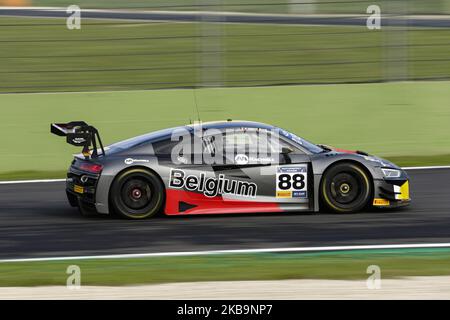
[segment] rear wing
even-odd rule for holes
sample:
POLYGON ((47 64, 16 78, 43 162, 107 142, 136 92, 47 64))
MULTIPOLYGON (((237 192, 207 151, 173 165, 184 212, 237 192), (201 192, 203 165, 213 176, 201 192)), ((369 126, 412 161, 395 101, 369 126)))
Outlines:
POLYGON ((87 158, 91 157, 96 158, 99 156, 98 147, 100 147, 101 155, 105 155, 104 148, 99 134, 97 129, 83 121, 74 121, 67 123, 51 123, 51 133, 60 136, 66 136, 66 142, 72 145, 77 146, 83 146, 83 155, 87 158), (89 151, 92 146, 92 153, 89 151))

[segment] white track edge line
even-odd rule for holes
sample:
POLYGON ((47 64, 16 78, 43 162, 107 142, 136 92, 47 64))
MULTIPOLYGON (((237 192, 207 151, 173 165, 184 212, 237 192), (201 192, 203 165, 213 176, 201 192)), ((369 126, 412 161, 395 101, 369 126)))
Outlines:
POLYGON ((67 180, 65 179, 41 179, 39 180, 27 180, 9 181, 0 181, 0 185, 13 184, 18 184, 35 183, 44 183, 59 182, 63 182, 67 180))
MULTIPOLYGON (((59 182, 63 182, 67 180, 65 179, 40 179, 36 180, 27 180, 7 181, 0 181, 0 185, 13 184, 37 183, 44 183, 59 182)), ((427 170, 446 169, 450 169, 450 166, 425 166, 421 167, 404 167, 401 169, 408 170, 427 170)))
POLYGON ((61 261, 70 260, 112 259, 140 258, 153 257, 170 257, 193 256, 207 255, 230 254, 263 253, 305 252, 343 251, 362 250, 387 249, 410 249, 433 248, 450 248, 450 243, 432 243, 428 244, 403 244, 381 245, 365 245, 343 246, 304 247, 282 248, 247 249, 221 250, 199 251, 173 252, 146 253, 136 254, 121 254, 103 255, 81 256, 54 257, 34 258, 10 259, 0 260, 0 263, 27 262, 61 261))
MULTIPOLYGON (((80 7, 82 14, 83 12, 106 13, 161 13, 165 14, 170 13, 181 15, 186 14, 208 14, 215 15, 258 16, 291 17, 316 17, 320 18, 324 17, 339 18, 343 17, 346 18, 366 18, 368 14, 353 14, 349 13, 333 14, 306 14, 272 13, 243 12, 233 11, 209 11, 187 10, 182 11, 178 10, 136 10, 136 8, 86 8, 80 7)), ((46 11, 67 12, 68 7, 40 6, 1 6, 0 10, 5 11, 17 10, 26 11, 46 11)), ((450 18, 450 15, 446 14, 442 15, 430 14, 413 14, 411 15, 399 15, 395 17, 399 19, 407 17, 411 17, 419 20, 424 19, 430 19, 441 20, 450 18)))
POLYGON ((426 170, 443 169, 450 169, 450 166, 446 165, 448 166, 424 166, 408 167, 404 167, 401 169, 408 170, 426 170))

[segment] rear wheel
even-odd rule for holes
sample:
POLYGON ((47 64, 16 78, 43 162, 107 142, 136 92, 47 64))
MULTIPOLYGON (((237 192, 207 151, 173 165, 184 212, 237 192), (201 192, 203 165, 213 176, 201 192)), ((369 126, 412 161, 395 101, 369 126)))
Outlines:
POLYGON ((335 165, 326 171, 323 178, 321 186, 321 199, 327 208, 340 213, 350 213, 358 211, 367 206, 372 197, 373 189, 369 174, 358 165, 351 163, 341 163, 335 165))
POLYGON ((124 172, 118 175, 113 184, 111 190, 111 204, 114 211, 122 217, 130 219, 143 219, 151 217, 157 214, 160 210, 162 206, 164 198, 164 188, 159 178, 153 173, 141 168, 136 168, 124 172))

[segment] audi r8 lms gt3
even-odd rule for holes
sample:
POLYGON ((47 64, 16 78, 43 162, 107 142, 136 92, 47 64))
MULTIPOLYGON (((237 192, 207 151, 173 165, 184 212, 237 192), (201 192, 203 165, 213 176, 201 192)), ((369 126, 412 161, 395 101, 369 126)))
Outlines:
POLYGON ((167 215, 241 213, 317 211, 322 208, 340 213, 352 213, 370 206, 391 208, 406 205, 410 202, 408 176, 400 167, 386 160, 358 151, 350 151, 314 144, 292 133, 275 126, 254 122, 229 120, 217 122, 199 123, 152 132, 104 147, 96 128, 82 121, 51 124, 51 133, 65 137, 69 144, 83 147, 82 153, 75 156, 67 174, 66 191, 70 205, 79 207, 81 214, 99 213, 104 214, 115 213, 130 220, 148 218, 162 211, 167 215))

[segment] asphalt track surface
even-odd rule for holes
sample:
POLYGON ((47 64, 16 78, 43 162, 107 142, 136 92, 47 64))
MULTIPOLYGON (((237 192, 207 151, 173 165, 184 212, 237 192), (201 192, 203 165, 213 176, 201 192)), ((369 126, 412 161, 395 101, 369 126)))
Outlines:
POLYGON ((315 214, 313 213, 222 215, 171 217, 163 216, 141 221, 132 221, 104 216, 86 218, 79 215, 77 209, 69 206, 65 198, 64 183, 36 183, 0 185, 0 259, 114 254, 243 249, 353 245, 372 245, 426 243, 450 243, 450 170, 446 169, 410 171, 413 202, 409 207, 393 210, 373 210, 356 214, 343 215, 328 213, 315 214))
MULTIPOLYGON (((155 11, 103 10, 81 10, 81 18, 98 19, 110 19, 146 21, 200 22, 239 23, 274 24, 307 25, 366 26, 368 15, 299 15, 277 14, 257 14, 222 12, 209 12, 155 11)), ((384 15, 382 18, 382 25, 387 26, 450 28, 450 16, 411 16, 407 17, 390 15, 384 15)), ((64 8, 0 8, 0 16, 64 18, 69 16, 64 8)))

